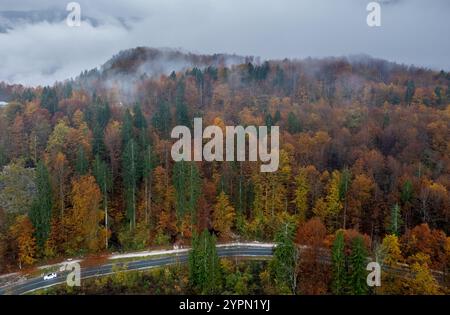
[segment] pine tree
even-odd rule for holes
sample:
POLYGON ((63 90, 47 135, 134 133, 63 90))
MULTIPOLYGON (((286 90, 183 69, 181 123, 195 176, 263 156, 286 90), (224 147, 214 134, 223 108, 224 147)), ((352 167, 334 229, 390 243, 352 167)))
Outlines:
POLYGON ((136 103, 133 108, 134 117, 133 115, 133 117, 134 127, 139 130, 146 130, 147 128, 147 122, 142 112, 141 107, 138 103, 136 103))
POLYGON ((109 229, 108 222, 108 194, 110 193, 112 186, 112 175, 106 163, 100 159, 99 155, 97 155, 94 162, 93 169, 93 174, 102 193, 103 199, 104 216, 105 232, 105 248, 108 249, 108 227, 109 229))
POLYGON ((126 110, 124 118, 124 123, 122 129, 123 154, 122 155, 122 175, 124 190, 125 204, 126 214, 130 227, 130 231, 134 229, 136 225, 136 200, 138 176, 138 171, 137 167, 138 161, 138 150, 136 142, 134 138, 133 119, 129 110, 126 110))
POLYGON ((204 258, 202 255, 200 244, 200 238, 197 232, 194 232, 191 243, 191 250, 188 257, 189 277, 189 281, 192 288, 197 288, 203 281, 203 275, 200 269, 203 263, 204 258))
POLYGON ((139 177, 136 179, 140 181, 144 174, 145 163, 147 151, 147 147, 150 145, 147 133, 148 129, 147 128, 147 122, 142 112, 141 108, 139 104, 135 104, 133 111, 134 112, 133 121, 133 125, 137 132, 136 140, 137 148, 136 148, 138 156, 136 167, 137 175, 139 177))
POLYGON ((410 180, 406 180, 402 187, 401 196, 401 200, 404 206, 407 202, 411 202, 413 195, 413 188, 412 183, 410 180))
POLYGON ((297 280, 299 264, 299 250, 297 246, 294 242, 295 236, 295 226, 292 224, 286 223, 275 236, 276 246, 273 253, 273 260, 271 261, 270 268, 274 278, 276 286, 278 287, 281 292, 288 292, 292 294, 296 294, 297 284, 297 280))
POLYGON ((294 203, 298 212, 301 221, 306 221, 306 213, 308 209, 308 198, 309 186, 306 175, 306 171, 303 167, 295 179, 296 181, 296 186, 294 203))
POLYGON ((55 175, 56 182, 58 186, 58 197, 59 201, 60 219, 62 220, 65 210, 65 200, 66 196, 65 185, 65 181, 67 173, 67 165, 68 163, 66 157, 62 152, 57 152, 53 167, 55 175))
POLYGON ((346 229, 347 215, 347 206, 348 204, 347 199, 347 195, 350 187, 351 179, 351 173, 348 168, 345 168, 342 172, 341 176, 340 177, 339 188, 339 192, 340 200, 344 202, 343 209, 343 227, 344 231, 346 229))
POLYGON ((394 235, 399 236, 400 230, 401 224, 402 226, 401 210, 399 205, 395 204, 391 209, 391 214, 389 228, 388 227, 389 233, 394 235))
POLYGON ((72 83, 68 82, 64 84, 63 91, 63 97, 66 98, 71 98, 73 94, 73 92, 72 83))
POLYGON ((40 106, 43 108, 47 109, 52 115, 55 114, 58 109, 58 99, 55 88, 49 87, 44 87, 41 97, 40 102, 40 106))
POLYGON ((109 121, 111 117, 111 110, 108 102, 103 100, 99 97, 94 94, 93 99, 93 105, 84 111, 86 119, 89 125, 92 130, 93 137, 92 142, 92 151, 94 156, 99 155, 101 159, 105 158, 106 150, 106 146, 104 140, 104 133, 109 121))
POLYGON ((350 264, 349 285, 350 293, 354 295, 363 295, 367 294, 368 290, 367 281, 367 274, 366 270, 367 260, 366 262, 367 252, 362 237, 358 236, 353 239, 352 244, 352 250, 350 258, 350 264))
POLYGON ((176 124, 178 125, 190 127, 190 125, 191 125, 187 106, 185 102, 184 97, 185 86, 184 81, 180 80, 177 85, 176 92, 176 98, 175 102, 176 102, 175 106, 176 110, 176 124))
POLYGON ((407 179, 402 186, 400 197, 401 202, 401 206, 404 212, 405 216, 404 225, 405 223, 405 230, 408 230, 412 215, 412 203, 414 194, 413 190, 413 186, 411 180, 407 179))
POLYGON ((129 220, 130 230, 134 229, 136 225, 136 204, 137 182, 137 159, 136 144, 133 138, 126 143, 122 159, 123 165, 122 169, 125 194, 125 202, 127 219, 129 220))
POLYGON ((289 112, 288 116, 287 125, 287 129, 289 133, 293 134, 297 133, 301 131, 301 124, 299 120, 295 114, 291 112, 289 112))
POLYGON ((177 217, 181 219, 183 218, 187 211, 187 195, 186 188, 187 178, 187 163, 183 160, 179 162, 176 162, 173 168, 173 175, 172 177, 175 190, 176 203, 177 217))
POLYGON ((205 287, 203 291, 204 294, 216 294, 220 292, 221 284, 221 273, 219 259, 217 252, 216 245, 216 236, 209 234, 206 230, 202 233, 205 235, 203 239, 206 244, 206 250, 205 254, 207 258, 207 270, 205 270, 206 279, 205 287))
POLYGON ((49 175, 46 167, 43 162, 39 162, 36 169, 36 185, 37 193, 30 210, 30 218, 35 230, 35 236, 39 249, 42 250, 46 241, 48 238, 50 233, 52 210, 53 205, 52 202, 52 193, 49 175))
POLYGON ((83 146, 81 144, 78 149, 76 163, 76 173, 80 176, 86 175, 88 171, 88 163, 83 146))
POLYGON ((145 209, 145 221, 147 224, 150 223, 150 219, 152 216, 152 207, 153 185, 152 186, 153 178, 153 172, 155 168, 156 164, 156 158, 151 146, 150 144, 146 146, 144 151, 142 175, 144 182, 145 209))
POLYGON ((93 128, 93 130, 92 151, 94 155, 99 155, 100 157, 104 157, 106 153, 106 146, 104 140, 104 127, 101 126, 100 123, 96 122, 93 128))
POLYGON ((194 232, 192 240, 192 248, 189 254, 188 260, 189 268, 189 280, 192 288, 199 293, 204 294, 213 294, 219 292, 221 285, 221 273, 218 254, 217 254, 215 237, 206 230, 204 230, 200 236, 195 232, 194 232))
POLYGON ((173 174, 172 178, 175 191, 177 215, 180 223, 186 215, 190 215, 194 225, 197 214, 197 202, 200 195, 200 177, 198 169, 195 162, 187 162, 183 160, 175 163, 173 170, 173 174))
POLYGON ((191 222, 194 224, 196 223, 197 211, 197 203, 199 198, 201 194, 201 180, 199 170, 195 162, 190 162, 189 167, 188 188, 189 186, 188 195, 188 209, 191 215, 193 221, 191 222))
POLYGON ((345 294, 346 288, 346 281, 347 281, 345 248, 344 234, 342 230, 336 231, 336 236, 332 248, 332 281, 331 288, 334 295, 339 295, 345 294))
POLYGON ((158 103, 158 107, 157 111, 153 117, 153 118, 152 122, 154 127, 161 133, 162 138, 168 138, 170 134, 171 119, 171 115, 170 110, 168 103, 164 100, 160 100, 158 103))
POLYGON ((406 84, 405 101, 408 105, 410 105, 412 101, 415 94, 415 84, 413 80, 408 80, 406 84))
POLYGON ((123 119, 123 123, 121 131, 122 141, 123 145, 127 144, 133 137, 134 136, 133 125, 133 119, 129 110, 130 109, 127 109, 124 115, 123 119))

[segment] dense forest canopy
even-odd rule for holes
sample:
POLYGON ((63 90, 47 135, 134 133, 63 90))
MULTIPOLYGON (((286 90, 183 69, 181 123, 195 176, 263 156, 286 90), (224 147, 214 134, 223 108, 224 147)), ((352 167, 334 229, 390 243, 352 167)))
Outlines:
POLYGON ((450 181, 450 73, 400 65, 363 56, 344 58, 259 61, 254 58, 222 55, 204 56, 177 54, 172 58, 144 47, 119 54, 100 69, 85 72, 75 79, 49 86, 33 88, 0 84, 0 96, 9 103, 0 109, 0 271, 54 257, 98 252, 107 249, 138 249, 177 242, 190 243, 194 234, 205 229, 215 233, 220 241, 241 239, 273 241, 281 227, 291 223, 298 227, 299 243, 311 224, 324 233, 320 243, 330 247, 336 231, 344 229, 347 235, 362 235, 367 250, 373 250, 390 235, 397 237, 404 258, 426 253, 430 266, 440 269, 446 265, 449 251, 450 181), (202 117, 205 125, 253 125, 280 126, 280 167, 276 173, 260 173, 258 162, 173 162, 170 157, 170 132, 175 125, 191 126, 194 117, 202 117), (163 73, 181 59, 188 65, 177 65, 174 72, 163 73))

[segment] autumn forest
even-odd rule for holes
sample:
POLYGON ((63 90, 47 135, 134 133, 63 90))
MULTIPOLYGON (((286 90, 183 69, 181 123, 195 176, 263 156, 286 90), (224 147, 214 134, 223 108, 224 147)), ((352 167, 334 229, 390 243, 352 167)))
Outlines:
MULTIPOLYGON (((195 65, 165 74, 145 75, 142 68, 167 53, 147 48, 137 48, 117 54, 101 68, 83 72, 76 78, 44 87, 0 84, 0 95, 7 103, 0 105, 0 273, 7 273, 69 257, 92 256, 113 252, 127 252, 174 245, 194 246, 199 239, 214 235, 214 242, 261 241, 303 246, 303 250, 289 262, 292 267, 284 271, 276 266, 276 259, 284 259, 283 253, 255 276, 266 281, 266 293, 322 294, 369 293, 366 289, 358 289, 357 257, 373 257, 386 266, 408 268, 412 275, 407 281, 388 273, 383 278, 383 285, 370 293, 389 294, 428 294, 448 293, 448 275, 450 259, 450 73, 402 65, 363 56, 344 58, 260 61, 256 58, 221 55, 206 56, 173 52, 165 60, 181 55, 195 65), (193 118, 202 117, 204 125, 229 126, 280 126, 280 159, 278 172, 260 173, 260 162, 174 162, 170 156, 172 128, 178 124, 193 128, 193 118), (336 271, 340 264, 351 271, 348 278, 336 271), (332 265, 322 263, 323 249, 331 257, 332 265)), ((195 292, 217 292, 206 288, 195 292)), ((199 289, 203 282, 192 280, 199 289)))

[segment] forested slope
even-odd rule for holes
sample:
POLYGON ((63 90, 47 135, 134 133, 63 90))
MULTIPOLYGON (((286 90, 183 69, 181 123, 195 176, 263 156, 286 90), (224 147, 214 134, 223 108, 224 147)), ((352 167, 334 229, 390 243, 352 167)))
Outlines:
POLYGON ((0 108, 0 267, 4 271, 49 258, 99 252, 108 249, 129 250, 176 242, 189 243, 194 232, 209 229, 221 240, 246 239, 273 240, 277 232, 288 222, 298 227, 298 243, 316 242, 330 247, 337 229, 346 229, 346 238, 364 234, 366 250, 374 251, 387 235, 394 235, 403 262, 408 259, 441 270, 449 263, 450 171, 450 74, 400 65, 366 57, 269 61, 261 63, 255 58, 220 55, 178 57, 177 72, 170 73, 170 58, 155 58, 147 49, 139 48, 116 56, 102 68, 85 72, 75 79, 49 87, 31 88, 1 84, 2 95, 8 95, 9 105, 0 108), (202 117, 205 125, 276 125, 280 126, 280 169, 274 173, 260 173, 257 162, 172 162, 170 132, 175 125, 192 126, 193 117, 202 117), (319 236, 309 230, 320 231, 319 236))

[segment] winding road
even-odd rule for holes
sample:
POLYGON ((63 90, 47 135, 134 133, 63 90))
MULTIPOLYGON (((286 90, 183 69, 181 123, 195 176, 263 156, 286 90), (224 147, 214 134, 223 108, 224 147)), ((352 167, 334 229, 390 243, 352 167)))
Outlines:
MULTIPOLYGON (((158 251, 158 255, 153 258, 151 254, 144 258, 126 262, 115 262, 111 261, 102 265, 91 267, 81 268, 81 279, 109 275, 118 271, 113 266, 120 267, 120 271, 142 270, 174 264, 187 262, 188 258, 188 249, 182 249, 176 250, 158 251)), ((8 294, 9 295, 19 295, 61 284, 65 283, 67 272, 59 272, 56 278, 49 280, 44 280, 42 276, 27 279, 23 281, 14 283, 0 288, 0 295, 8 294)), ((272 256, 273 245, 267 244, 231 244, 229 245, 217 245, 217 252, 220 257, 255 257, 262 258, 272 256)), ((117 255, 115 259, 135 257, 139 257, 140 253, 132 255, 117 255)))
MULTIPOLYGON (((96 266, 92 266, 81 268, 81 279, 103 276, 115 273, 121 271, 144 270, 179 263, 186 263, 188 259, 189 248, 178 249, 178 247, 170 250, 158 250, 134 253, 119 254, 110 256, 107 263, 96 266)), ((236 257, 247 258, 266 259, 272 256, 275 244, 269 243, 230 243, 217 245, 217 252, 220 257, 236 257)), ((49 280, 44 280, 42 276, 34 277, 8 284, 0 288, 0 295, 19 295, 65 283, 68 272, 58 272, 57 278, 49 280)), ((383 271, 405 278, 411 278, 413 275, 407 266, 391 267, 383 266, 383 271)), ((445 275, 441 272, 433 270, 432 272, 436 279, 441 285, 445 285, 445 275)), ((330 264, 331 260, 328 253, 324 251, 319 258, 320 263, 330 264)), ((61 265, 52 265, 53 269, 61 265)), ((301 245, 300 250, 305 247, 301 245)), ((372 260, 368 257, 368 261, 372 260)))

